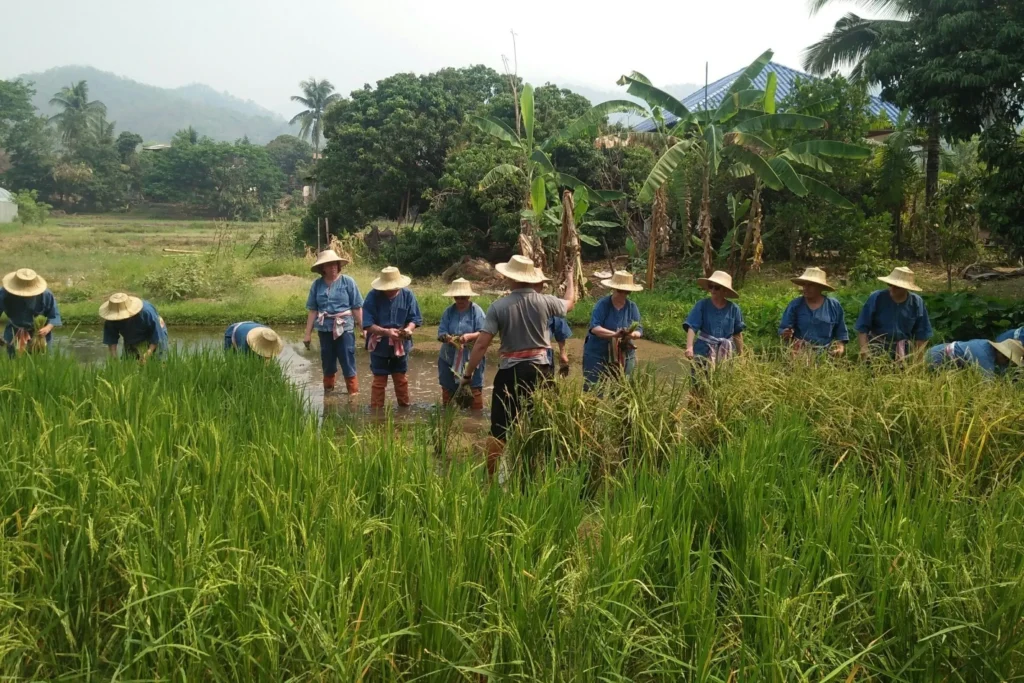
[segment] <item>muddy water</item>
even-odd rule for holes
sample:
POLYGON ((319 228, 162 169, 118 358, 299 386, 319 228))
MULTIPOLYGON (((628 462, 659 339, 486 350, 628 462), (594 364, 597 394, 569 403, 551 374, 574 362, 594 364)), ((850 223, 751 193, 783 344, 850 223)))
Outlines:
MULTIPOLYGON (((324 397, 318 345, 315 334, 311 350, 306 350, 301 342, 303 329, 296 327, 275 327, 287 344, 279 360, 288 377, 310 401, 312 407, 319 411, 367 414, 371 379, 367 352, 357 343, 356 360, 359 372, 360 392, 352 398, 346 394, 343 381, 338 377, 338 390, 324 397)), ((428 327, 417 329, 414 335, 414 347, 409 359, 408 375, 412 407, 400 410, 398 414, 409 419, 422 418, 440 399, 437 359, 441 344, 436 339, 437 327, 428 327)), ((108 353, 101 340, 102 330, 98 328, 58 328, 54 333, 54 345, 84 362, 102 362, 108 353)), ((637 350, 639 364, 650 363, 661 378, 679 374, 683 360, 682 350, 638 339, 637 350)), ((223 347, 223 328, 190 327, 180 328, 169 329, 171 343, 180 350, 219 349, 223 347)), ((485 431, 489 423, 487 416, 494 376, 497 369, 497 343, 488 352, 484 389, 485 410, 480 415, 467 410, 464 420, 469 431, 485 431)), ((580 377, 584 330, 576 329, 567 344, 572 376, 580 377)), ((389 382, 387 399, 394 403, 393 386, 389 382)))

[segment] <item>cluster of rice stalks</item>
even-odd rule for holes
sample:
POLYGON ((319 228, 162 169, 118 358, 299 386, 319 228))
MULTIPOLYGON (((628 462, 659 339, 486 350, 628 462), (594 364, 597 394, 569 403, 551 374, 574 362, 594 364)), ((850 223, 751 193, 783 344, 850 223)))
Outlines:
POLYGON ((586 396, 570 382, 539 395, 533 417, 510 439, 509 451, 534 473, 505 488, 487 481, 478 462, 453 456, 452 424, 440 410, 432 423, 399 432, 392 426, 319 425, 274 366, 235 356, 173 356, 164 363, 81 366, 53 354, 0 363, 0 409, 5 446, 0 481, 0 677, 43 680, 254 680, 863 681, 1010 680, 1024 676, 1024 488, 1021 481, 1021 389, 960 374, 955 377, 736 363, 719 374, 700 402, 644 373, 586 396))

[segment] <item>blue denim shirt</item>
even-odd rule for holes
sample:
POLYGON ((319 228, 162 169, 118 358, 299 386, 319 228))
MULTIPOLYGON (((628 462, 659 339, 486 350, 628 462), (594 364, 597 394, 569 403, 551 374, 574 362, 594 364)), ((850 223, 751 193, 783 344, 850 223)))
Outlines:
POLYGON ((826 296, 822 304, 817 310, 813 310, 808 306, 805 298, 801 296, 791 301, 785 310, 779 328, 780 335, 787 329, 793 329, 794 339, 800 339, 819 346, 826 346, 835 341, 842 342, 849 342, 849 335, 845 320, 845 312, 837 300, 826 296))
MULTIPOLYGON (((61 326, 62 322, 54 295, 48 288, 41 294, 29 297, 18 296, 7 292, 4 288, 0 287, 0 314, 6 314, 8 322, 3 334, 4 341, 8 343, 13 342, 15 329, 34 330, 34 321, 36 316, 46 316, 47 324, 57 327, 61 326)), ((48 344, 52 339, 52 333, 46 336, 48 344)))
MULTIPOLYGON (((742 313, 738 305, 728 300, 722 309, 717 308, 710 298, 704 298, 697 302, 688 315, 683 326, 685 330, 693 329, 697 333, 703 332, 708 335, 718 338, 727 339, 741 333, 745 328, 742 313)), ((694 345, 694 355, 709 357, 711 351, 710 346, 704 341, 697 339, 694 345)))
MULTIPOLYGON (((311 285, 306 304, 306 310, 318 313, 326 313, 325 318, 314 323, 314 329, 323 332, 332 332, 334 328, 333 318, 328 317, 347 311, 361 308, 364 302, 357 285, 353 279, 347 275, 342 275, 329 285, 321 277, 315 280, 311 285)), ((353 330, 354 322, 353 318, 345 318, 343 322, 344 330, 348 332, 353 330)))
POLYGON ((147 301, 143 301, 143 308, 138 314, 124 320, 114 321, 105 321, 103 333, 103 343, 108 346, 116 345, 122 338, 126 346, 133 346, 145 342, 155 345, 162 350, 166 350, 168 343, 167 331, 155 307, 147 301))
MULTIPOLYGON (((599 326, 612 331, 627 328, 641 319, 638 307, 634 302, 628 299, 622 309, 617 310, 613 304, 611 294, 598 300, 593 309, 588 331, 584 344, 584 356, 599 358, 603 360, 609 358, 611 340, 601 338, 589 333, 589 330, 599 326)), ((635 355, 635 351, 631 351, 629 355, 635 355)))
MULTIPOLYGON (((373 325, 385 328, 402 329, 410 323, 415 323, 417 327, 422 326, 422 316, 415 296, 408 288, 402 288, 393 300, 389 300, 383 292, 376 290, 370 291, 363 302, 363 327, 366 331, 373 325)), ((393 355, 394 351, 390 343, 379 343, 371 353, 376 356, 389 357, 393 355)), ((406 355, 411 351, 413 344, 411 339, 405 341, 404 346, 406 355)), ((369 345, 369 337, 367 337, 367 348, 369 345)))

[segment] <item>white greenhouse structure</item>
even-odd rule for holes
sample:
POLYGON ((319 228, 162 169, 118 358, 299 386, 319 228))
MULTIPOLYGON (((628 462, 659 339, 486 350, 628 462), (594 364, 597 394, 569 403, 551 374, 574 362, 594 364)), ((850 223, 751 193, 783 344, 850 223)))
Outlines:
POLYGON ((0 224, 9 223, 13 222, 16 218, 18 214, 18 208, 11 193, 0 187, 0 224))

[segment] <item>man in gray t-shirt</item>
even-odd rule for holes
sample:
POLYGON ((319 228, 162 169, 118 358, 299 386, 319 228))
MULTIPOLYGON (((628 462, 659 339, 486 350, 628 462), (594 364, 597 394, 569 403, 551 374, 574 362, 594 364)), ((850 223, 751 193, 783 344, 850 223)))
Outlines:
POLYGON ((484 357, 495 335, 501 338, 499 370, 495 377, 491 406, 491 435, 487 447, 487 471, 493 476, 503 450, 507 431, 538 385, 553 376, 548 354, 550 344, 549 321, 551 317, 564 316, 575 306, 574 273, 568 278, 564 299, 536 292, 532 286, 545 278, 529 258, 517 255, 507 263, 497 265, 496 270, 516 288, 490 306, 482 329, 466 365, 462 382, 469 383, 474 370, 484 357))

